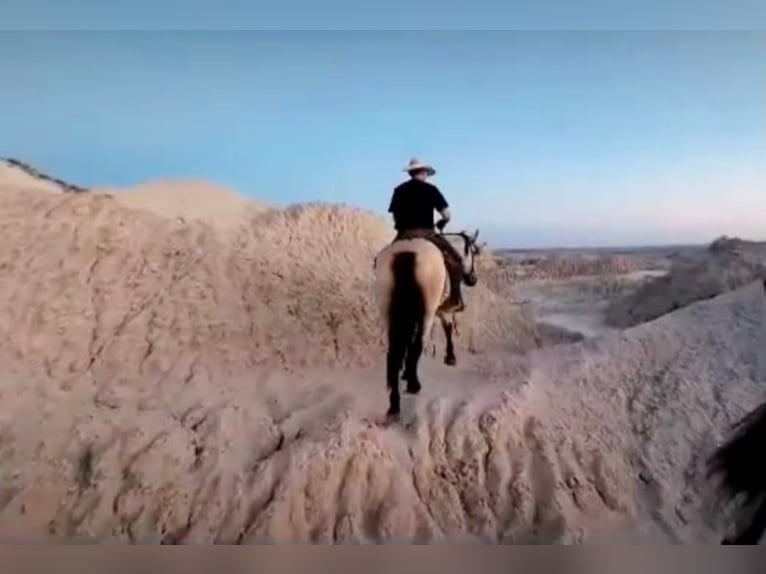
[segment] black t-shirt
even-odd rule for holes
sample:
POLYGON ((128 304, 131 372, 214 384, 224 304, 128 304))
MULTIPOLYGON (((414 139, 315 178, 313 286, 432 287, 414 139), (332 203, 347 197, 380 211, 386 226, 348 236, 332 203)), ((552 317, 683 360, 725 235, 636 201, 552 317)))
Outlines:
POLYGON ((434 229, 434 210, 440 211, 448 207, 448 203, 438 188, 430 183, 415 179, 411 179, 395 187, 388 211, 394 215, 395 227, 398 231, 417 228, 434 229))

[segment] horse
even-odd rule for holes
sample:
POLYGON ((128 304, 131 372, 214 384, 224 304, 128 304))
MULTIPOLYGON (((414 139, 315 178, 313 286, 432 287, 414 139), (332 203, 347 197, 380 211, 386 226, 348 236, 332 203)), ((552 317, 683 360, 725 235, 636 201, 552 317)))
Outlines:
MULTIPOLYGON (((397 417, 400 412, 399 375, 404 366, 402 379, 406 381, 407 393, 416 394, 422 389, 418 374, 418 365, 426 338, 432 331, 435 318, 440 317, 446 340, 445 364, 454 366, 456 362, 453 340, 456 310, 445 306, 449 291, 447 268, 441 250, 426 238, 413 238, 395 241, 380 251, 375 259, 377 294, 381 312, 387 327, 387 345, 386 378, 389 397, 388 417, 397 417)), ((461 238, 463 242, 462 256, 464 283, 468 286, 476 285, 475 259, 480 251, 476 243, 479 232, 478 228, 472 235, 464 231, 442 235, 461 238)))
POLYGON ((741 498, 735 517, 737 523, 744 527, 730 538, 724 538, 721 543, 725 545, 756 545, 766 532, 766 445, 766 401, 746 415, 735 424, 735 428, 739 427, 736 433, 722 445, 715 449, 707 461, 708 478, 720 476, 719 493, 730 499, 741 498))

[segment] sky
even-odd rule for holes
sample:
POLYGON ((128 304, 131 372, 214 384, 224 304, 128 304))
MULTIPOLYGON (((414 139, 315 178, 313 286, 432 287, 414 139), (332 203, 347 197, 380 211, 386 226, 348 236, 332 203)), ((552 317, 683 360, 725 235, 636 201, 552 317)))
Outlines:
POLYGON ((455 227, 478 228, 491 243, 514 247, 696 243, 724 234, 766 239, 766 32, 620 31, 416 31, 178 31, 24 32, 0 31, 0 52, 9 55, 0 78, 0 156, 16 157, 60 178, 87 186, 128 186, 152 179, 208 179, 267 202, 282 204, 314 200, 344 202, 385 213, 392 188, 403 179, 402 168, 412 155, 433 163, 438 172, 433 181, 451 202, 455 227))
POLYGON ((352 0, 271 0, 134 0, 116 3, 99 0, 3 0, 0 29, 48 30, 53 29, 103 30, 234 29, 309 30, 324 29, 363 30, 420 29, 459 30, 515 29, 558 30, 763 30, 766 26, 766 4, 761 0, 646 0, 629 2, 610 0, 475 0, 468 2, 453 0, 387 0, 383 2, 352 0))

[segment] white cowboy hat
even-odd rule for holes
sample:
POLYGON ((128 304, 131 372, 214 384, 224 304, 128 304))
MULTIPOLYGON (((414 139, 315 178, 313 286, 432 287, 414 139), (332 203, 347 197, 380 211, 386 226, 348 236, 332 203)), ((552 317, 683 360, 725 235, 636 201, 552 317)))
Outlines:
POLYGON ((410 172, 420 170, 425 170, 429 176, 433 176, 437 171, 431 166, 413 157, 409 162, 407 166, 402 170, 406 172, 410 172))

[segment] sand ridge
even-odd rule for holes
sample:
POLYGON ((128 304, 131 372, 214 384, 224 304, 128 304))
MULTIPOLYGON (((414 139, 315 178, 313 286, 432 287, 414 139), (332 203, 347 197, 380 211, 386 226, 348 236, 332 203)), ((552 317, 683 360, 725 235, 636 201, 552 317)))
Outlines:
POLYGON ((0 159, 0 188, 23 189, 46 193, 76 193, 89 191, 86 188, 65 182, 59 179, 50 176, 21 161, 12 158, 0 159))
POLYGON ((168 218, 176 219, 180 222, 195 221, 203 222, 216 227, 221 230, 236 229, 253 216, 268 210, 270 206, 249 199, 232 190, 204 181, 195 181, 151 181, 125 189, 95 189, 94 193, 109 194, 122 205, 168 218))

